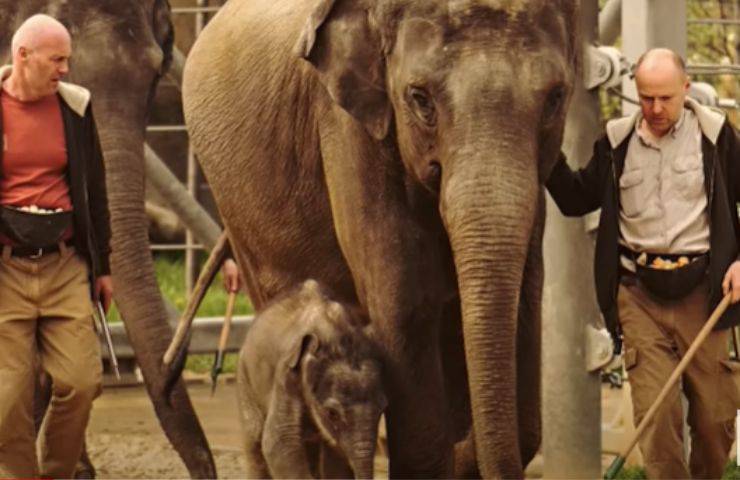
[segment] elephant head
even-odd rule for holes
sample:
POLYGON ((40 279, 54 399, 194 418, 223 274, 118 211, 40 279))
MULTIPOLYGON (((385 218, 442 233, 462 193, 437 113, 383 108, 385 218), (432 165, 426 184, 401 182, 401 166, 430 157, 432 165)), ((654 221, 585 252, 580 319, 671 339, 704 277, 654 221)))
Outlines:
POLYGON ((300 338, 293 349, 288 363, 299 375, 304 399, 313 420, 325 441, 345 456, 357 478, 373 478, 373 467, 379 420, 387 404, 382 382, 380 356, 368 339, 355 328, 347 310, 335 301, 311 306, 306 310, 318 318, 316 331, 308 333, 300 338))
POLYGON ((468 369, 475 443, 483 477, 521 475, 522 460, 517 441, 496 431, 516 426, 517 412, 516 371, 518 323, 524 309, 538 316, 542 280, 533 282, 534 295, 523 298, 523 292, 531 288, 524 271, 533 262, 541 267, 541 225, 544 220, 543 185, 558 154, 577 61, 577 14, 574 0, 467 0, 437 1, 419 0, 320 0, 295 46, 298 53, 313 65, 332 100, 355 118, 375 140, 395 148, 409 180, 423 185, 437 199, 440 220, 447 233, 454 260, 461 303, 466 360, 468 369))
MULTIPOLYGON (((192 476, 212 478, 216 476, 212 455, 184 388, 181 384, 174 393, 172 405, 153 393, 161 391, 160 360, 171 334, 164 305, 157 287, 147 234, 147 221, 144 208, 144 140, 148 109, 158 81, 167 68, 171 57, 173 36, 168 0, 121 0, 102 2, 94 0, 19 2, 15 0, 0 0, 0 26, 4 32, 12 32, 26 18, 36 13, 46 13, 59 19, 71 32, 73 52, 68 80, 91 90, 93 107, 106 166, 106 180, 113 233, 111 263, 116 300, 157 414, 165 432, 182 457, 192 476)), ((7 50, 11 38, 3 37, 1 45, 7 50)))

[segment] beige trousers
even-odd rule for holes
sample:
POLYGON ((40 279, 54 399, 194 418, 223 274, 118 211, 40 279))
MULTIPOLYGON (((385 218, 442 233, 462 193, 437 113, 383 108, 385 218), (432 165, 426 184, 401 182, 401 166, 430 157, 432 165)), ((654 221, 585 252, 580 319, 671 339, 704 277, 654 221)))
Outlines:
POLYGON ((100 393, 102 373, 99 343, 94 330, 87 264, 69 247, 59 252, 47 254, 37 259, 11 257, 9 247, 4 247, 0 265, 0 477, 32 477, 69 478, 73 476, 76 463, 80 455, 93 399, 100 393), (53 384, 50 405, 38 436, 38 462, 33 417, 34 383, 38 363, 51 376, 53 384))
MULTIPOLYGON (((728 458, 733 441, 736 409, 740 408, 740 364, 729 359, 729 330, 711 332, 682 376, 681 382, 672 389, 643 435, 639 443, 648 477, 652 479, 705 478, 720 478, 728 458), (689 401, 687 420, 691 436, 691 453, 688 465, 684 458, 683 447, 683 413, 680 397, 681 389, 689 401)), ((622 279, 618 294, 619 319, 623 330, 625 346, 625 364, 632 389, 635 424, 640 422, 709 316, 707 283, 701 284, 685 298, 675 301, 664 301, 650 294, 631 275, 622 279)))

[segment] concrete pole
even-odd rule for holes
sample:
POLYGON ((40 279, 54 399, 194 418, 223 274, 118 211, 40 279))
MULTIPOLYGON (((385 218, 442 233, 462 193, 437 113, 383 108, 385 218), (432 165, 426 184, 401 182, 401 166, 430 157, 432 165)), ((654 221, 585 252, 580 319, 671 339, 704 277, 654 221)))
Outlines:
MULTIPOLYGON (((686 30, 687 10, 686 1, 678 0, 622 0, 622 51, 628 61, 632 63, 636 62, 642 53, 651 48, 660 47, 666 47, 672 49, 685 58, 687 49, 687 37, 686 30)), ((623 80, 622 89, 623 93, 630 98, 637 99, 636 87, 633 80, 626 75, 623 80)), ((639 107, 623 100, 623 113, 627 115, 635 111, 639 107)))
POLYGON ((599 14, 598 24, 599 34, 599 43, 603 45, 614 45, 621 32, 621 14, 622 0, 608 0, 599 14))
MULTIPOLYGON (((596 323, 599 318, 593 275, 593 241, 586 233, 583 218, 565 219, 548 194, 548 214, 544 239, 545 282, 543 322, 543 436, 544 478, 573 479, 593 479, 601 476, 601 434, 600 379, 597 373, 587 373, 585 360, 586 342, 586 325, 596 323)), ((570 165, 575 168, 585 165, 589 160, 594 142, 600 133, 598 92, 586 92, 581 76, 577 81, 567 120, 563 150, 568 157, 570 165)), ((581 22, 583 49, 597 40, 598 0, 581 0, 581 22)))
POLYGON ((152 185, 165 199, 168 203, 170 208, 208 251, 212 249, 221 233, 221 229, 205 210, 192 196, 179 180, 169 169, 148 144, 145 144, 145 175, 152 185))

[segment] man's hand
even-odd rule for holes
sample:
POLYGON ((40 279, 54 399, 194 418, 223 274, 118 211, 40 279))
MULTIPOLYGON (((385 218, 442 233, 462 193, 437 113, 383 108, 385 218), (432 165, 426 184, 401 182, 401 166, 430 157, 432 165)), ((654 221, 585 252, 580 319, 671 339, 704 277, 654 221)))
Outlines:
POLYGON ((740 298, 740 261, 734 261, 728 269, 724 278, 722 286, 724 295, 727 295, 730 291, 732 292, 731 303, 736 303, 740 298))
POLYGON ((224 285, 224 289, 229 293, 238 291, 241 287, 241 279, 237 265, 233 259, 229 258, 224 261, 222 268, 222 273, 224 285))
POLYGON ((112 280, 110 275, 104 275, 96 279, 95 288, 95 298, 101 301, 105 313, 107 313, 109 309, 112 299, 113 291, 112 280))

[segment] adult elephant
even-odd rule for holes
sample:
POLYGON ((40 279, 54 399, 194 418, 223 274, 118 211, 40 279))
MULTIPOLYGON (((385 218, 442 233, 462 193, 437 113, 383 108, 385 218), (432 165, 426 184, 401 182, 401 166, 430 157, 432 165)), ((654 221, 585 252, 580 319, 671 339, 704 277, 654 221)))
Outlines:
POLYGON ((465 436, 472 411, 473 433, 467 446, 475 446, 480 473, 486 477, 520 478, 540 443, 540 312, 542 280, 543 183, 559 151, 576 62, 576 9, 574 0, 310 0, 230 0, 209 24, 190 53, 184 72, 184 106, 189 132, 224 221, 250 293, 257 307, 309 276, 332 288, 344 302, 355 302, 368 317, 384 352, 388 375, 388 435, 391 477, 446 476, 453 472, 453 443, 465 436))
MULTIPOLYGON (((170 61, 173 37, 168 0, 0 0, 0 57, 9 60, 10 36, 24 19, 36 13, 48 13, 67 25, 73 40, 73 54, 69 81, 83 85, 91 91, 96 119, 107 171, 107 186, 113 235, 111 260, 116 302, 124 320, 129 337, 150 392, 161 392, 159 362, 171 332, 163 303, 157 286, 149 248, 144 207, 144 137, 148 108, 158 80, 170 61)), ((192 476, 213 478, 216 474, 212 455, 183 385, 177 385, 170 405, 162 396, 153 396, 154 407, 166 434, 183 459, 192 476)))

